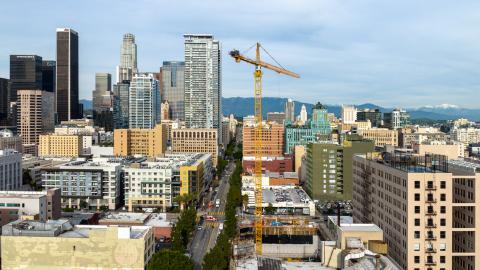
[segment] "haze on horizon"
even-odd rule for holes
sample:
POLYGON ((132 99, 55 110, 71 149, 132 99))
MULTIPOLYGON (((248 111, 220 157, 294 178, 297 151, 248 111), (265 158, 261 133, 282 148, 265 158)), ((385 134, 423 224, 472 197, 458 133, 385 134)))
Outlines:
POLYGON ((312 103, 318 100, 325 104, 370 103, 393 107, 418 107, 428 105, 453 104, 470 108, 479 108, 478 101, 480 90, 480 15, 480 1, 424 1, 336 0, 262 1, 255 4, 247 4, 242 1, 179 1, 175 2, 146 0, 138 1, 117 0, 68 2, 56 0, 47 2, 30 0, 3 2, 0 20, 0 77, 9 77, 9 54, 37 54, 48 60, 55 60, 55 28, 70 27, 79 32, 80 50, 80 98, 90 99, 94 86, 95 72, 108 72, 115 76, 115 68, 118 64, 122 34, 129 32, 135 34, 138 47, 138 63, 140 71, 158 71, 164 60, 183 60, 183 33, 212 33, 223 45, 223 97, 237 96, 250 97, 253 91, 252 66, 235 63, 228 55, 229 50, 236 48, 243 51, 259 40, 284 67, 301 74, 301 80, 266 72, 264 83, 264 96, 290 97, 296 100, 312 103))

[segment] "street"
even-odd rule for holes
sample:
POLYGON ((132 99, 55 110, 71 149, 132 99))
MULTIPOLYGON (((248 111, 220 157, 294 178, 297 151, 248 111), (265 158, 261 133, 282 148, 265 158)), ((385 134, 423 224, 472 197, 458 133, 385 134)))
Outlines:
POLYGON ((219 183, 218 190, 216 193, 212 190, 207 197, 211 201, 220 200, 220 206, 203 211, 199 210, 200 215, 210 215, 219 219, 215 222, 202 220, 198 225, 202 229, 197 229, 193 238, 189 246, 189 252, 195 263, 195 269, 201 269, 204 255, 212 248, 214 247, 217 238, 220 232, 219 226, 224 220, 224 214, 227 195, 229 188, 229 179, 235 168, 235 163, 231 161, 227 166, 219 183), (212 198, 212 193, 216 195, 212 198))

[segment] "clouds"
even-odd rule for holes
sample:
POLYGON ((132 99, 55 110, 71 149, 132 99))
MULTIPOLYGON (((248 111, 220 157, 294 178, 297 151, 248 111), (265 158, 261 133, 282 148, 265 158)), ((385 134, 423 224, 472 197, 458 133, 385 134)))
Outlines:
POLYGON ((42 2, 32 1, 2 3, 5 10, 10 10, 0 20, 0 76, 8 75, 8 55, 16 53, 36 53, 47 59, 53 59, 55 50, 55 28, 65 26, 75 28, 80 33, 80 47, 81 97, 91 97, 95 72, 114 72, 119 60, 119 52, 122 34, 126 32, 134 32, 138 44, 139 66, 142 71, 157 71, 164 60, 183 60, 183 33, 213 33, 223 44, 223 96, 252 96, 252 68, 247 65, 234 63, 228 56, 228 51, 234 48, 244 50, 259 40, 284 66, 300 74, 302 78, 298 80, 268 72, 265 78, 265 96, 287 96, 306 101, 319 100, 325 103, 355 103, 372 102, 387 106, 421 106, 427 104, 453 103, 468 107, 478 107, 480 48, 479 18, 480 4, 475 1, 412 1, 349 0, 255 1, 194 1, 84 1, 70 2, 58 1, 42 2))

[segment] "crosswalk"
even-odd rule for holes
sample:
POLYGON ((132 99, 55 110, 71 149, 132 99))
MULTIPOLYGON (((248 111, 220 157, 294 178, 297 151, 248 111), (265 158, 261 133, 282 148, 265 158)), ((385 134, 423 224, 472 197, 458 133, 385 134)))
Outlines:
POLYGON ((220 216, 224 216, 225 214, 225 212, 223 211, 212 211, 208 212, 199 212, 198 211, 197 216, 202 216, 204 215, 217 217, 220 216))
POLYGON ((207 228, 214 228, 219 227, 220 222, 206 222, 205 224, 204 222, 204 227, 207 228))

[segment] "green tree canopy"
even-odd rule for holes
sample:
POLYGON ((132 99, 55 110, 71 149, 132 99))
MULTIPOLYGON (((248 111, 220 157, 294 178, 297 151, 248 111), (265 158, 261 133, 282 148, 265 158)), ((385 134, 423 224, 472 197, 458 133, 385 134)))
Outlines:
POLYGON ((189 258, 179 251, 170 249, 162 249, 162 250, 154 254, 147 266, 147 270, 194 270, 194 262, 189 258))

